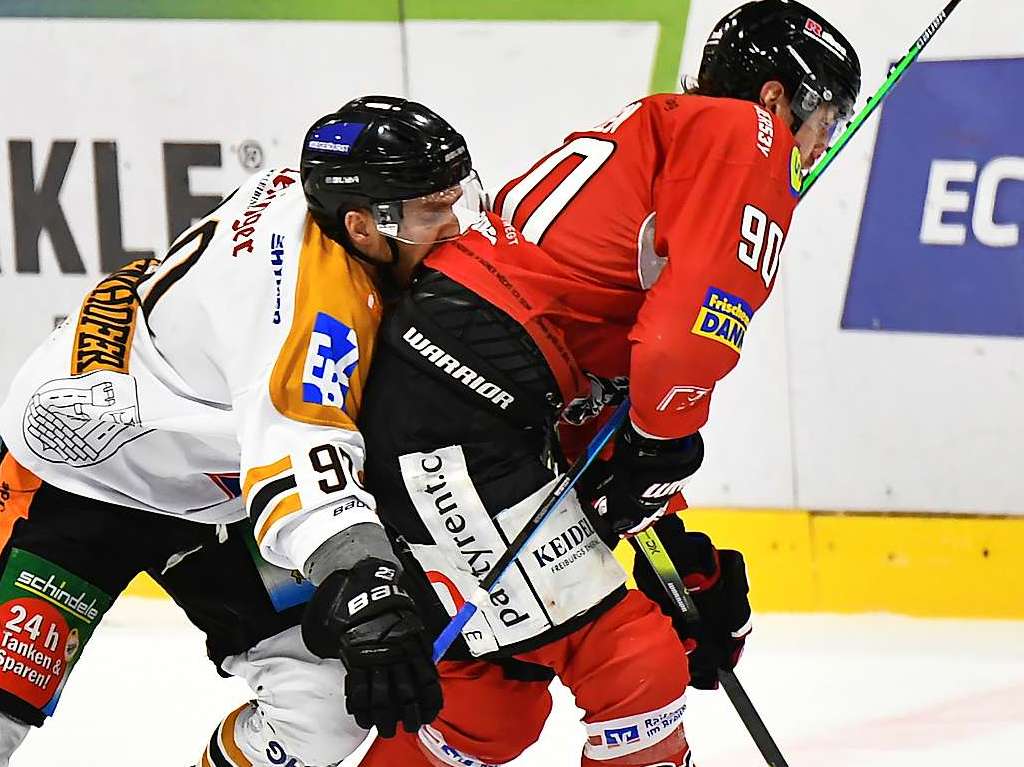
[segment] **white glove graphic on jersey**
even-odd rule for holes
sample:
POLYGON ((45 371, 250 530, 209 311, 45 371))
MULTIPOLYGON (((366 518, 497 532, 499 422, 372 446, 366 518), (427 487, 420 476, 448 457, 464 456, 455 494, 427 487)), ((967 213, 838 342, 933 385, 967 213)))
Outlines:
POLYGON ((26 410, 23 425, 25 441, 35 454, 48 461, 63 463, 78 467, 96 464, 110 457, 124 444, 145 432, 140 425, 136 386, 132 376, 110 371, 97 371, 78 377, 53 380, 40 387, 32 397, 26 410))

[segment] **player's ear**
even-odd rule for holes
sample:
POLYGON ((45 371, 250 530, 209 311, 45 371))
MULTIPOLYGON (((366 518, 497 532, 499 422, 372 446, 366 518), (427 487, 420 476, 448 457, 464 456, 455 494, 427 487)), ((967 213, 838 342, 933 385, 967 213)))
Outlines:
POLYGON ((360 250, 370 249, 379 236, 371 212, 364 210, 349 210, 344 217, 344 225, 347 233, 353 244, 360 250))
POLYGON ((793 117, 790 107, 790 101, 786 94, 784 85, 775 79, 763 84, 760 93, 761 104, 769 111, 783 119, 791 127, 793 123, 793 117))

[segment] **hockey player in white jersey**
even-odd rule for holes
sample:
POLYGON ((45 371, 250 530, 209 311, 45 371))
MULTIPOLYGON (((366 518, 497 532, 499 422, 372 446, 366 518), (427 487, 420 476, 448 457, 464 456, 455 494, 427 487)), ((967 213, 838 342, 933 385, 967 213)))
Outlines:
POLYGON ((376 515, 374 498, 360 484, 365 446, 356 424, 382 309, 382 290, 436 242, 456 236, 481 212, 469 154, 462 137, 432 112, 410 101, 359 99, 313 124, 303 143, 302 170, 270 170, 254 177, 173 243, 165 258, 137 260, 98 282, 74 314, 43 343, 18 372, 0 413, 2 472, 0 476, 0 620, 9 634, 0 657, 0 764, 4 765, 27 732, 52 713, 65 680, 106 609, 137 574, 149 571, 206 635, 209 655, 222 673, 247 679, 256 698, 218 724, 200 765, 327 765, 339 762, 359 744, 372 724, 387 738, 400 725, 411 732, 434 719, 442 703, 428 638, 412 601, 397 584, 402 571, 376 515), (374 209, 377 229, 408 244, 371 263, 352 257, 343 246, 352 222, 323 207, 316 196, 322 184, 336 184, 367 201, 391 201, 374 209), (332 161, 364 158, 375 188, 329 172, 332 161))

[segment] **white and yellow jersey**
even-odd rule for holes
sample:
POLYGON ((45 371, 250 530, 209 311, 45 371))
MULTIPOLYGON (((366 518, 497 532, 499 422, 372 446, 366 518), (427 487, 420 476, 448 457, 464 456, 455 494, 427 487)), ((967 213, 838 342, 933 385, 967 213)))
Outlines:
POLYGON ((381 314, 381 301, 369 269, 325 236, 309 216, 297 170, 271 170, 254 177, 172 245, 164 259, 139 260, 104 278, 19 370, 0 412, 0 436, 18 462, 49 483, 73 493, 129 507, 211 523, 226 523, 249 517, 265 558, 282 567, 299 568, 323 540, 354 523, 377 521, 372 497, 360 486, 365 444, 355 425, 381 314))

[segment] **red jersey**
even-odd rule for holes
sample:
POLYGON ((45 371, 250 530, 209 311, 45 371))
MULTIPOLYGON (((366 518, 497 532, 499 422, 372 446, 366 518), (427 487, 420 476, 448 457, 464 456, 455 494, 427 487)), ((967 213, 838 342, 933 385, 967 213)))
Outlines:
POLYGON ((671 439, 693 433, 707 422, 712 389, 737 363, 751 318, 769 296, 778 271, 781 251, 799 193, 801 160, 787 125, 753 102, 663 93, 629 104, 618 116, 592 130, 570 134, 560 148, 542 158, 528 172, 506 184, 495 199, 494 210, 539 247, 493 249, 488 269, 471 259, 432 256, 427 263, 487 297, 495 295, 494 281, 506 279, 534 309, 524 314, 543 313, 559 331, 580 369, 605 377, 629 376, 632 423, 649 435, 671 439))

